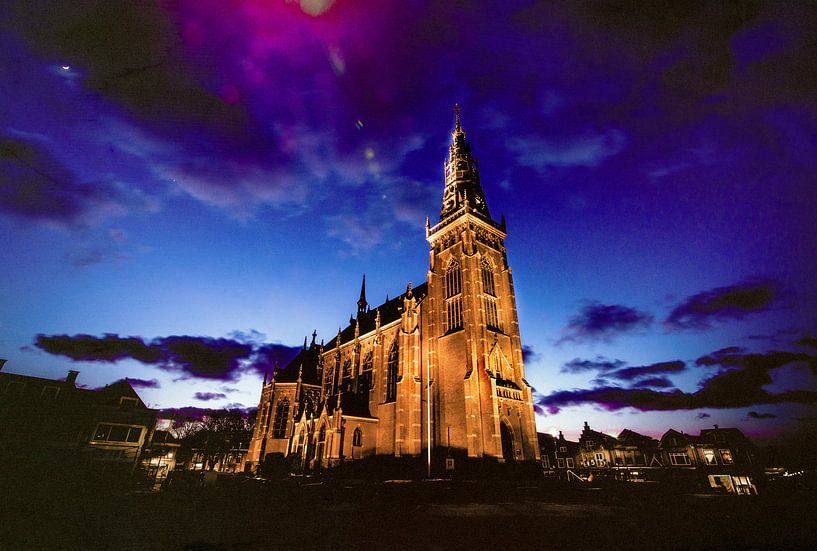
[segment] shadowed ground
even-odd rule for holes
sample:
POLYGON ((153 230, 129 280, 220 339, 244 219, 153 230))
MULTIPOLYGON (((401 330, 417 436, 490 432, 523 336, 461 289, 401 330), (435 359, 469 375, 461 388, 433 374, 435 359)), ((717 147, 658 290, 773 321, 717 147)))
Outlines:
POLYGON ((83 486, 13 483, 2 489, 0 544, 1 549, 116 549, 243 550, 288 548, 373 549, 409 548, 430 549, 501 548, 510 546, 525 549, 624 547, 685 549, 692 548, 813 548, 817 540, 817 496, 811 488, 770 489, 758 497, 718 496, 680 493, 658 485, 631 485, 588 489, 553 480, 429 481, 410 482, 304 478, 275 481, 235 479, 214 486, 137 492, 83 486))

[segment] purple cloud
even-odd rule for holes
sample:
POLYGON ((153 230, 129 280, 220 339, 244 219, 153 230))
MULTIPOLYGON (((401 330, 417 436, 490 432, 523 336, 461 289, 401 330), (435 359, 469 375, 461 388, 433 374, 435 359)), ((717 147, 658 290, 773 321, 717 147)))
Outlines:
POLYGON ((196 392, 194 395, 194 399, 202 401, 208 401, 221 399, 226 398, 226 394, 222 393, 214 392, 196 392))
POLYGON ((760 413, 753 411, 749 411, 747 414, 748 417, 754 419, 773 419, 778 417, 777 415, 770 413, 760 413))
POLYGON ((649 377, 636 381, 638 382, 633 383, 632 388, 670 388, 674 386, 672 382, 668 378, 664 377, 649 377))
POLYGON ((622 305, 607 305, 597 302, 592 302, 570 319, 568 324, 562 331, 563 335, 555 344, 561 344, 565 342, 606 341, 617 335, 648 327, 652 322, 653 318, 650 314, 622 305))
POLYGON ((576 358, 566 363, 561 367, 560 371, 567 373, 578 373, 592 371, 612 371, 621 368, 626 363, 617 359, 611 360, 598 355, 595 360, 584 360, 576 358))
POLYGON ((135 388, 143 388, 141 389, 150 388, 157 389, 161 387, 160 382, 156 379, 152 379, 148 380, 144 379, 127 377, 127 381, 135 388))
POLYGON ((115 190, 99 183, 82 183, 77 181, 73 173, 56 159, 41 144, 12 137, 0 135, 0 211, 19 218, 37 220, 63 225, 79 225, 115 214, 124 214, 127 210, 115 190))
POLYGON ((691 296, 674 308, 664 322, 665 326, 673 330, 706 329, 715 321, 734 320, 740 320, 751 314, 769 310, 774 303, 778 296, 778 284, 773 281, 751 281, 747 280, 731 286, 719 287, 691 296))
POLYGON ((662 362, 644 366, 623 368, 602 374, 604 377, 627 381, 637 379, 645 376, 670 373, 678 373, 686 369, 686 365, 683 361, 677 360, 676 361, 662 362))
POLYGON ((283 366, 297 354, 299 348, 276 344, 253 345, 232 339, 191 336, 170 336, 147 341, 139 337, 120 337, 111 333, 98 337, 87 335, 52 335, 36 335, 35 346, 51 354, 66 356, 74 361, 115 362, 126 359, 132 359, 170 371, 181 372, 183 378, 191 377, 229 381, 234 381, 244 372, 248 371, 262 374, 275 366, 283 366))
POLYGON ((535 351, 532 346, 528 345, 522 345, 522 351, 523 361, 526 363, 530 363, 538 361, 541 355, 535 351))
POLYGON ((715 359, 711 355, 705 357, 704 366, 709 362, 727 367, 720 372, 702 381, 699 390, 689 393, 678 390, 662 391, 639 388, 626 388, 604 385, 595 388, 558 391, 537 399, 538 403, 553 413, 568 405, 594 404, 611 411, 627 408, 632 408, 643 411, 664 411, 706 408, 731 408, 787 402, 817 404, 817 392, 806 390, 789 391, 773 394, 763 388, 772 383, 770 371, 792 363, 803 362, 808 363, 812 369, 817 369, 817 356, 801 353, 775 351, 762 354, 746 354, 722 355, 715 359))

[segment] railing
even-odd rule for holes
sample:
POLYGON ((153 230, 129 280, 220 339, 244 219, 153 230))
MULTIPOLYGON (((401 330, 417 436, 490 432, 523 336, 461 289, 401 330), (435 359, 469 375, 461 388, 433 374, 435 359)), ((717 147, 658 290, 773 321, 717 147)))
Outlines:
POLYGON ((497 386, 496 391, 497 396, 511 399, 521 401, 523 400, 522 391, 520 390, 507 387, 503 387, 497 386))

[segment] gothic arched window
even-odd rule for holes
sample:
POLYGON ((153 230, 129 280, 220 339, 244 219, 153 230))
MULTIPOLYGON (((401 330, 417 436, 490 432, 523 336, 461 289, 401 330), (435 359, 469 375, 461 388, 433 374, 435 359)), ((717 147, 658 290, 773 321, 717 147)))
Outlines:
POLYGON ((361 429, 358 427, 354 430, 353 436, 353 440, 352 444, 354 447, 358 447, 362 446, 362 433, 361 429))
POLYGON ((286 437, 286 431, 289 413, 289 404, 288 399, 285 398, 279 402, 276 409, 274 421, 272 437, 280 439, 286 437))
POLYGON ((453 259, 446 270, 445 277, 446 317, 446 330, 449 332, 462 327, 462 301, 461 292, 462 288, 461 279, 461 271, 458 263, 453 259))
POLYGON ((397 386, 398 366, 399 351, 396 339, 389 351, 387 367, 387 377, 386 402, 396 401, 397 386))
POLYGON ((494 275, 492 267, 489 262, 484 258, 481 263, 482 277, 483 287, 483 291, 486 295, 496 296, 494 279, 494 275))
POLYGON ((343 365, 343 379, 347 379, 351 377, 351 366, 352 364, 350 359, 346 359, 343 365))

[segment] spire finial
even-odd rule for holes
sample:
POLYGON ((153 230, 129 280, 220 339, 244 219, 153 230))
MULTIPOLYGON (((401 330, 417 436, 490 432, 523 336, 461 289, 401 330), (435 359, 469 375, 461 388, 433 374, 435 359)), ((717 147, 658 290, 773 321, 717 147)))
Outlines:
POLYGON ((311 344, 311 346, 314 346, 316 341, 317 331, 315 330, 313 330, 311 344))
POLYGON ((359 300, 357 301, 358 307, 358 314, 362 314, 366 312, 367 303, 365 295, 365 273, 363 276, 360 294, 359 300))
POLYGON ((304 337, 303 350, 305 350, 307 349, 307 336, 304 337))
POLYGON ((460 109, 458 103, 455 103, 454 109, 455 113, 456 121, 456 125, 455 127, 457 131, 461 131, 462 130, 460 120, 460 109))

